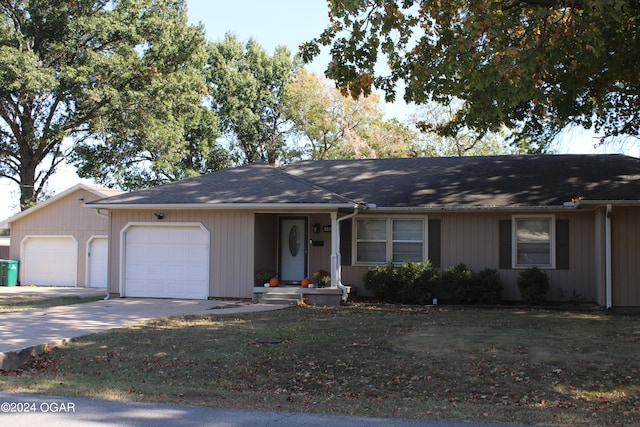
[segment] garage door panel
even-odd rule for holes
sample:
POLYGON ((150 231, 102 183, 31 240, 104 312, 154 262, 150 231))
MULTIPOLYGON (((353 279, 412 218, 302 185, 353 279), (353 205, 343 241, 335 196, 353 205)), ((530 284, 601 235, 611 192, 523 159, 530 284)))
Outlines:
POLYGON ((199 227, 193 226, 135 226, 126 231, 124 295, 129 296, 173 298, 204 299, 208 297, 209 257, 209 233, 199 227))
POLYGON ((89 278, 87 286, 92 287, 107 288, 108 266, 108 238, 94 238, 89 245, 89 260, 88 264, 89 272, 89 278))
POLYGON ((77 243, 71 236, 61 237, 31 237, 26 239, 23 249, 24 253, 21 269, 24 268, 24 285, 49 286, 77 286, 77 258, 78 254, 77 243))

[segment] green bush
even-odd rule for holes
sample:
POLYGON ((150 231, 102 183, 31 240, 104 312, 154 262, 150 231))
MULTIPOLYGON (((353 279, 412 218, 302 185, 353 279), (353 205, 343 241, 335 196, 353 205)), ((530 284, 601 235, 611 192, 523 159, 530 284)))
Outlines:
POLYGON ((468 304, 499 304, 502 300, 502 296, 503 285, 501 281, 497 270, 485 268, 475 275, 465 264, 461 263, 444 271, 442 275, 442 281, 444 290, 450 294, 457 303, 468 304))
POLYGON ((469 303, 473 303, 477 300, 475 281, 475 277, 473 273, 463 262, 455 266, 450 267, 443 272, 442 277, 442 281, 445 292, 449 292, 456 302, 465 304, 469 303))
POLYGON ((546 295, 550 286, 549 277, 545 272, 535 267, 521 271, 518 275, 517 282, 522 299, 526 304, 533 305, 541 305, 546 299, 546 295))
POLYGON ((482 304, 498 304, 502 302, 502 297, 503 285, 497 270, 486 268, 477 273, 476 277, 478 293, 477 303, 482 304))
POLYGON ((408 262, 398 266, 391 264, 380 266, 370 267, 364 276, 364 282, 367 289, 372 291, 377 298, 383 301, 392 303, 413 304, 425 304, 430 303, 433 295, 433 290, 437 283, 438 273, 428 260, 421 262, 408 262))

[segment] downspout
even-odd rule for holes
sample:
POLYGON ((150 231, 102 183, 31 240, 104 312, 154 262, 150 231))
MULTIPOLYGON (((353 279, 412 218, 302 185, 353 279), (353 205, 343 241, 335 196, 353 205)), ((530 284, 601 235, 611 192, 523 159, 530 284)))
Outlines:
POLYGON ((337 218, 337 213, 332 213, 332 230, 335 230, 332 240, 332 252, 331 256, 332 274, 332 287, 335 283, 335 287, 342 290, 342 301, 346 302, 348 298, 347 287, 341 282, 341 264, 340 241, 340 232, 341 222, 359 214, 359 205, 355 205, 353 213, 337 218))
POLYGON ((605 222, 605 297, 606 309, 612 309, 612 265, 611 242, 611 219, 612 207, 611 203, 606 205, 605 222))

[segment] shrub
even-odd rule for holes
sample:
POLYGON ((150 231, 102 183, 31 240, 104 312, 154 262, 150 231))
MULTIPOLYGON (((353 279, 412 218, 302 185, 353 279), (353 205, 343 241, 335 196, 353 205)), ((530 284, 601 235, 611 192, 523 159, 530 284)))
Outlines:
POLYGON ((450 267, 443 272, 442 277, 443 286, 445 291, 451 294, 455 301, 461 303, 474 303, 477 299, 477 290, 475 284, 475 277, 473 273, 463 262, 455 266, 450 267))
POLYGON ((482 304, 498 304, 502 302, 502 297, 503 285, 498 274, 498 270, 486 268, 477 273, 476 277, 478 296, 477 303, 482 304))
POLYGON ((502 295, 503 285, 501 281, 497 270, 485 268, 475 275, 465 264, 461 263, 444 271, 442 275, 442 280, 444 288, 454 298, 456 302, 464 304, 499 304, 502 300, 502 295))
POLYGON ((416 304, 426 304, 430 302, 433 294, 433 290, 437 283, 438 273, 428 260, 422 262, 408 262, 398 266, 391 264, 380 266, 370 267, 363 277, 366 288, 372 291, 376 297, 383 301, 393 303, 416 304))
POLYGON ((517 282, 522 299, 526 304, 533 305, 538 305, 543 303, 546 299, 546 295, 549 289, 550 284, 548 275, 543 271, 535 267, 521 271, 518 275, 517 282))

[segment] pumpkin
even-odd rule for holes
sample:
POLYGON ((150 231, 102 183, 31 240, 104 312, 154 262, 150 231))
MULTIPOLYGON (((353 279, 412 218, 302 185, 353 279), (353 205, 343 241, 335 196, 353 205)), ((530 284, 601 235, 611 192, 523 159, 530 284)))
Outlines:
POLYGON ((274 277, 272 278, 271 278, 269 282, 271 288, 272 287, 277 287, 279 283, 279 282, 278 278, 274 277))
POLYGON ((308 288, 311 282, 309 278, 304 278, 301 282, 301 286, 304 288, 308 288))

